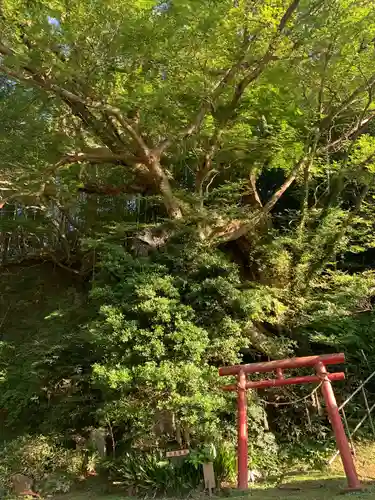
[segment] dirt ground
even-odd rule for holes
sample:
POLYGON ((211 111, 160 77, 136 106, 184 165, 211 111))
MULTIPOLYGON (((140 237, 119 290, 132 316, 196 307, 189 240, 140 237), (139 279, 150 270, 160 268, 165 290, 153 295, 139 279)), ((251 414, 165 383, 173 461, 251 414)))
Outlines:
MULTIPOLYGON (((212 500, 217 500, 226 498, 257 500, 329 500, 340 497, 345 492, 346 480, 340 459, 338 457, 329 470, 322 473, 317 472, 308 474, 298 475, 285 479, 282 485, 276 488, 272 486, 258 485, 250 489, 246 494, 233 491, 229 495, 222 494, 217 497, 212 497, 212 500)), ((357 500, 369 500, 375 498, 375 443, 371 444, 359 444, 357 447, 356 466, 363 485, 363 491, 353 494, 357 500)), ((87 492, 78 492, 54 497, 53 500, 126 500, 126 496, 121 494, 113 495, 103 495, 92 490, 87 492)), ((190 500, 202 500, 209 495, 193 495, 190 500)))

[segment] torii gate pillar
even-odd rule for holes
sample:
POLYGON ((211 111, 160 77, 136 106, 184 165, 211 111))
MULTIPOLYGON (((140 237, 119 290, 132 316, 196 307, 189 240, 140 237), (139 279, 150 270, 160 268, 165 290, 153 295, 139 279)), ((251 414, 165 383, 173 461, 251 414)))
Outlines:
POLYGON ((345 432, 339 412, 331 382, 345 379, 345 374, 341 372, 331 374, 327 372, 326 365, 345 363, 345 355, 341 353, 328 355, 303 357, 266 362, 224 367, 219 369, 219 376, 233 375, 237 376, 237 384, 227 385, 222 388, 227 391, 237 391, 238 421, 238 489, 244 490, 248 488, 248 441, 247 418, 247 389, 259 389, 309 383, 321 383, 322 394, 325 400, 328 415, 333 429, 345 472, 348 482, 348 489, 352 491, 362 489, 358 478, 351 451, 345 432), (308 376, 284 378, 283 370, 301 368, 304 367, 315 367, 316 375, 308 376), (247 374, 275 372, 276 378, 257 381, 247 381, 247 374))

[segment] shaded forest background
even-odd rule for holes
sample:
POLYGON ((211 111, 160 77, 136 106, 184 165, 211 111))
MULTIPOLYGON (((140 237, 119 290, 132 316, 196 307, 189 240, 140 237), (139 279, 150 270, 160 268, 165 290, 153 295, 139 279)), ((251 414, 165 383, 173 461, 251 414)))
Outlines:
MULTIPOLYGON (((341 400, 375 369, 374 314, 374 196, 375 142, 374 71, 375 10, 371 1, 247 1, 99 2, 85 0, 25 2, 3 0, 0 23, 0 286, 0 437, 8 447, 27 439, 52 440, 60 450, 74 449, 77 436, 87 436, 91 428, 105 428, 108 452, 118 474, 125 474, 117 462, 136 450, 151 454, 182 445, 198 450, 213 443, 221 451, 222 471, 233 468, 235 424, 234 399, 221 391, 217 371, 220 365, 340 351, 347 355, 347 382, 336 387, 341 400)), ((250 395, 249 405, 252 466, 273 471, 281 461, 302 455, 318 462, 331 442, 329 425, 314 397, 283 408, 276 404, 300 400, 307 390, 297 388, 250 395)), ((353 404, 348 416, 352 424, 363 415, 364 410, 353 404)))

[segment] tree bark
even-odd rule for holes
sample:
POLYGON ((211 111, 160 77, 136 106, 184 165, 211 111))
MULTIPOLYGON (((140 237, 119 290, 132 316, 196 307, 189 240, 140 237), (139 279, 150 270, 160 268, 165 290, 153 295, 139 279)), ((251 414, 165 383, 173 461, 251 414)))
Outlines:
POLYGON ((175 197, 169 180, 167 175, 162 167, 161 168, 159 157, 154 157, 151 153, 146 164, 152 177, 156 187, 160 193, 163 199, 163 202, 168 214, 171 219, 181 219, 183 215, 180 205, 178 201, 175 197))

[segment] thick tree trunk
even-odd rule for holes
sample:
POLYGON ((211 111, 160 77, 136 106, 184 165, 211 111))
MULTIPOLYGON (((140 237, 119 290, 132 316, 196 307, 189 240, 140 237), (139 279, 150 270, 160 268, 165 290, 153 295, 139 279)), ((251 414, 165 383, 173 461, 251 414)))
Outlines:
POLYGON ((175 197, 168 177, 164 170, 160 164, 159 158, 156 158, 151 155, 148 161, 147 165, 156 187, 158 191, 162 196, 164 205, 168 214, 171 219, 178 219, 182 218, 182 213, 180 205, 178 201, 175 197))

